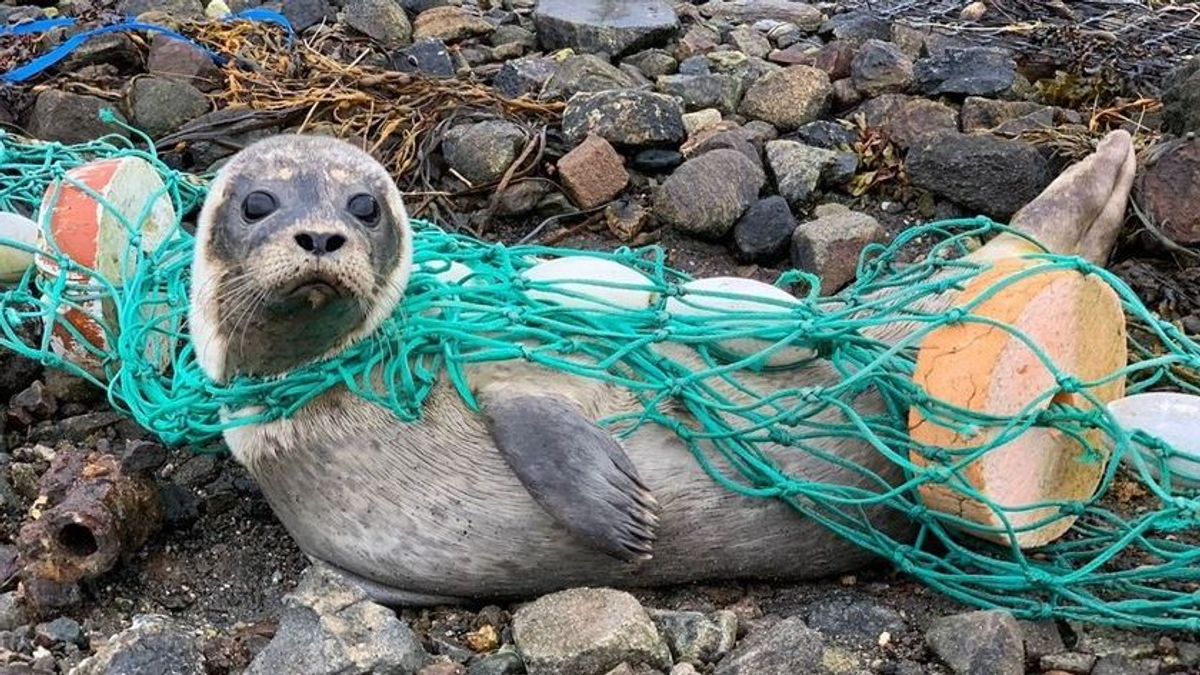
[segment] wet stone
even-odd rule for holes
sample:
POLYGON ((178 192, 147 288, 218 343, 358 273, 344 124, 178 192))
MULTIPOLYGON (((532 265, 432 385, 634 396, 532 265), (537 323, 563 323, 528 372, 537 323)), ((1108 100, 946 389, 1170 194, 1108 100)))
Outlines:
MULTIPOLYGON (((405 48, 396 51, 391 54, 391 67, 400 72, 413 72, 436 78, 447 78, 454 77, 455 73, 453 61, 446 46, 441 40, 433 39, 422 39, 405 48)), ((546 74, 547 78, 552 70, 548 68, 546 74)), ((528 93, 527 90, 519 93, 528 93)))
POLYGON ((943 54, 918 60, 914 66, 915 87, 925 95, 997 96, 1010 90, 1016 81, 1016 64, 1009 52, 1003 49, 983 47, 972 47, 963 49, 949 49, 943 54))
POLYGON ((125 120, 115 109, 114 105, 104 100, 94 97, 47 89, 39 94, 34 105, 28 126, 32 135, 39 139, 71 144, 89 142, 107 134, 128 135, 125 130, 101 121, 99 112, 106 109, 112 112, 118 120, 125 120))
POLYGON ((590 132, 600 136, 614 144, 624 146, 646 146, 679 143, 685 135, 682 119, 682 108, 675 99, 661 94, 628 90, 577 94, 571 97, 564 110, 562 126, 565 136, 577 144, 590 132))
POLYGON ((780 261, 787 255, 789 244, 797 223, 786 200, 779 196, 770 196, 755 203, 745 212, 735 225, 733 232, 734 253, 739 262, 746 263, 773 264, 780 261))
POLYGON ((664 0, 649 0, 638 2, 612 2, 608 0, 539 0, 533 18, 541 42, 547 49, 572 48, 581 53, 603 53, 616 56, 665 43, 679 29, 679 21, 672 6, 664 0))
POLYGON ((344 6, 343 19, 346 25, 378 42, 386 49, 396 49, 412 42, 413 29, 403 9, 393 0, 348 0, 344 6))

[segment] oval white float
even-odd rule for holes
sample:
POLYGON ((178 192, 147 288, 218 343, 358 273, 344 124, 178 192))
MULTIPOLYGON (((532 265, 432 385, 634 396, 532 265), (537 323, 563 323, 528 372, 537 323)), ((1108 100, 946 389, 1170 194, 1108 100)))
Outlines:
POLYGON ((12 284, 20 281, 24 273, 34 264, 34 254, 29 252, 5 245, 3 240, 18 242, 31 246, 36 246, 38 227, 34 221, 15 213, 0 212, 0 283, 12 284))
MULTIPOLYGON (((755 280, 736 277, 714 277, 692 281, 682 285, 684 296, 667 298, 666 310, 675 316, 688 317, 721 316, 728 318, 737 314, 787 312, 790 306, 798 305, 800 301, 786 291, 774 286, 755 280), (721 297, 724 295, 742 296, 738 297, 721 297)), ((765 361, 766 365, 774 367, 792 365, 811 358, 815 354, 808 348, 788 347, 775 352, 765 361)), ((741 338, 725 341, 721 346, 736 356, 745 357, 760 352, 773 344, 769 341, 750 338, 741 338)))
MULTIPOLYGON (((1200 396, 1169 392, 1149 392, 1129 396, 1110 402, 1106 407, 1122 428, 1128 432, 1139 430, 1156 437, 1169 444, 1179 453, 1188 455, 1194 462, 1179 456, 1166 460, 1176 483, 1186 487, 1200 487, 1200 396)), ((1138 448, 1148 464, 1151 473, 1157 476, 1157 458, 1151 451, 1138 448)), ((1126 461, 1132 461, 1127 454, 1126 461)))
POLYGON ((530 288, 525 292, 530 298, 571 308, 597 310, 612 310, 616 308, 635 310, 645 309, 652 304, 654 297, 652 280, 637 270, 608 259, 579 256, 571 256, 538 263, 520 274, 526 281, 542 284, 552 284, 554 288, 530 288), (610 284, 620 284, 629 287, 617 288, 610 284))

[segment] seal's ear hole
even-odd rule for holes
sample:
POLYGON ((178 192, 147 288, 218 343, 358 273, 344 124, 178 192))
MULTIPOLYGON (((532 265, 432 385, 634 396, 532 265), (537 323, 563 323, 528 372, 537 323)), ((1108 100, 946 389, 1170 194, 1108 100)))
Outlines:
POLYGON ((364 193, 353 195, 348 202, 347 207, 348 211, 356 218, 366 225, 371 226, 377 225, 380 219, 380 208, 376 199, 371 195, 364 193))
POLYGON ((277 209, 277 203, 273 195, 264 191, 255 191, 248 194, 245 198, 242 204, 242 211, 244 219, 249 222, 255 222, 269 215, 277 209))

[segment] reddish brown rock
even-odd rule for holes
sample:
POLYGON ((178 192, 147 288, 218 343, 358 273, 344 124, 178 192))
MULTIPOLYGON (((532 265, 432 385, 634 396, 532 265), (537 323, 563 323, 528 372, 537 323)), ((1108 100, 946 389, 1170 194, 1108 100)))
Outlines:
POLYGON ((887 94, 869 100, 856 110, 863 115, 867 126, 884 129, 899 146, 904 148, 914 144, 921 138, 931 134, 958 130, 958 113, 950 106, 923 98, 896 94, 887 94))
POLYGON ((581 209, 590 209, 610 201, 622 192, 629 178, 621 157, 609 142, 598 136, 589 135, 584 142, 562 157, 557 165, 562 182, 568 193, 581 209))
POLYGON ((816 49, 803 43, 785 49, 772 52, 768 59, 776 62, 792 65, 805 65, 814 67, 827 73, 832 81, 850 77, 852 64, 856 54, 856 49, 851 43, 841 40, 836 40, 816 49))
POLYGON ((1184 245, 1200 244, 1200 139, 1177 141, 1163 147, 1153 154, 1141 182, 1140 193, 1143 207, 1159 228, 1162 233, 1177 243, 1184 245))

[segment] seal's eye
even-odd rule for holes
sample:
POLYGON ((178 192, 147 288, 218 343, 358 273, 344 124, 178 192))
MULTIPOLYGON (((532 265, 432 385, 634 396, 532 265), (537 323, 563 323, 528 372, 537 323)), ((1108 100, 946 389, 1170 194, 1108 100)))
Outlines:
POLYGON ((361 193, 351 197, 347 205, 348 211, 355 217, 365 224, 370 226, 374 226, 379 222, 380 216, 380 210, 379 205, 375 198, 368 194, 361 193))
POLYGON ((269 193, 262 191, 255 191, 247 195, 242 204, 242 210, 245 220, 249 222, 254 222, 266 217, 276 210, 277 206, 275 198, 269 193))

